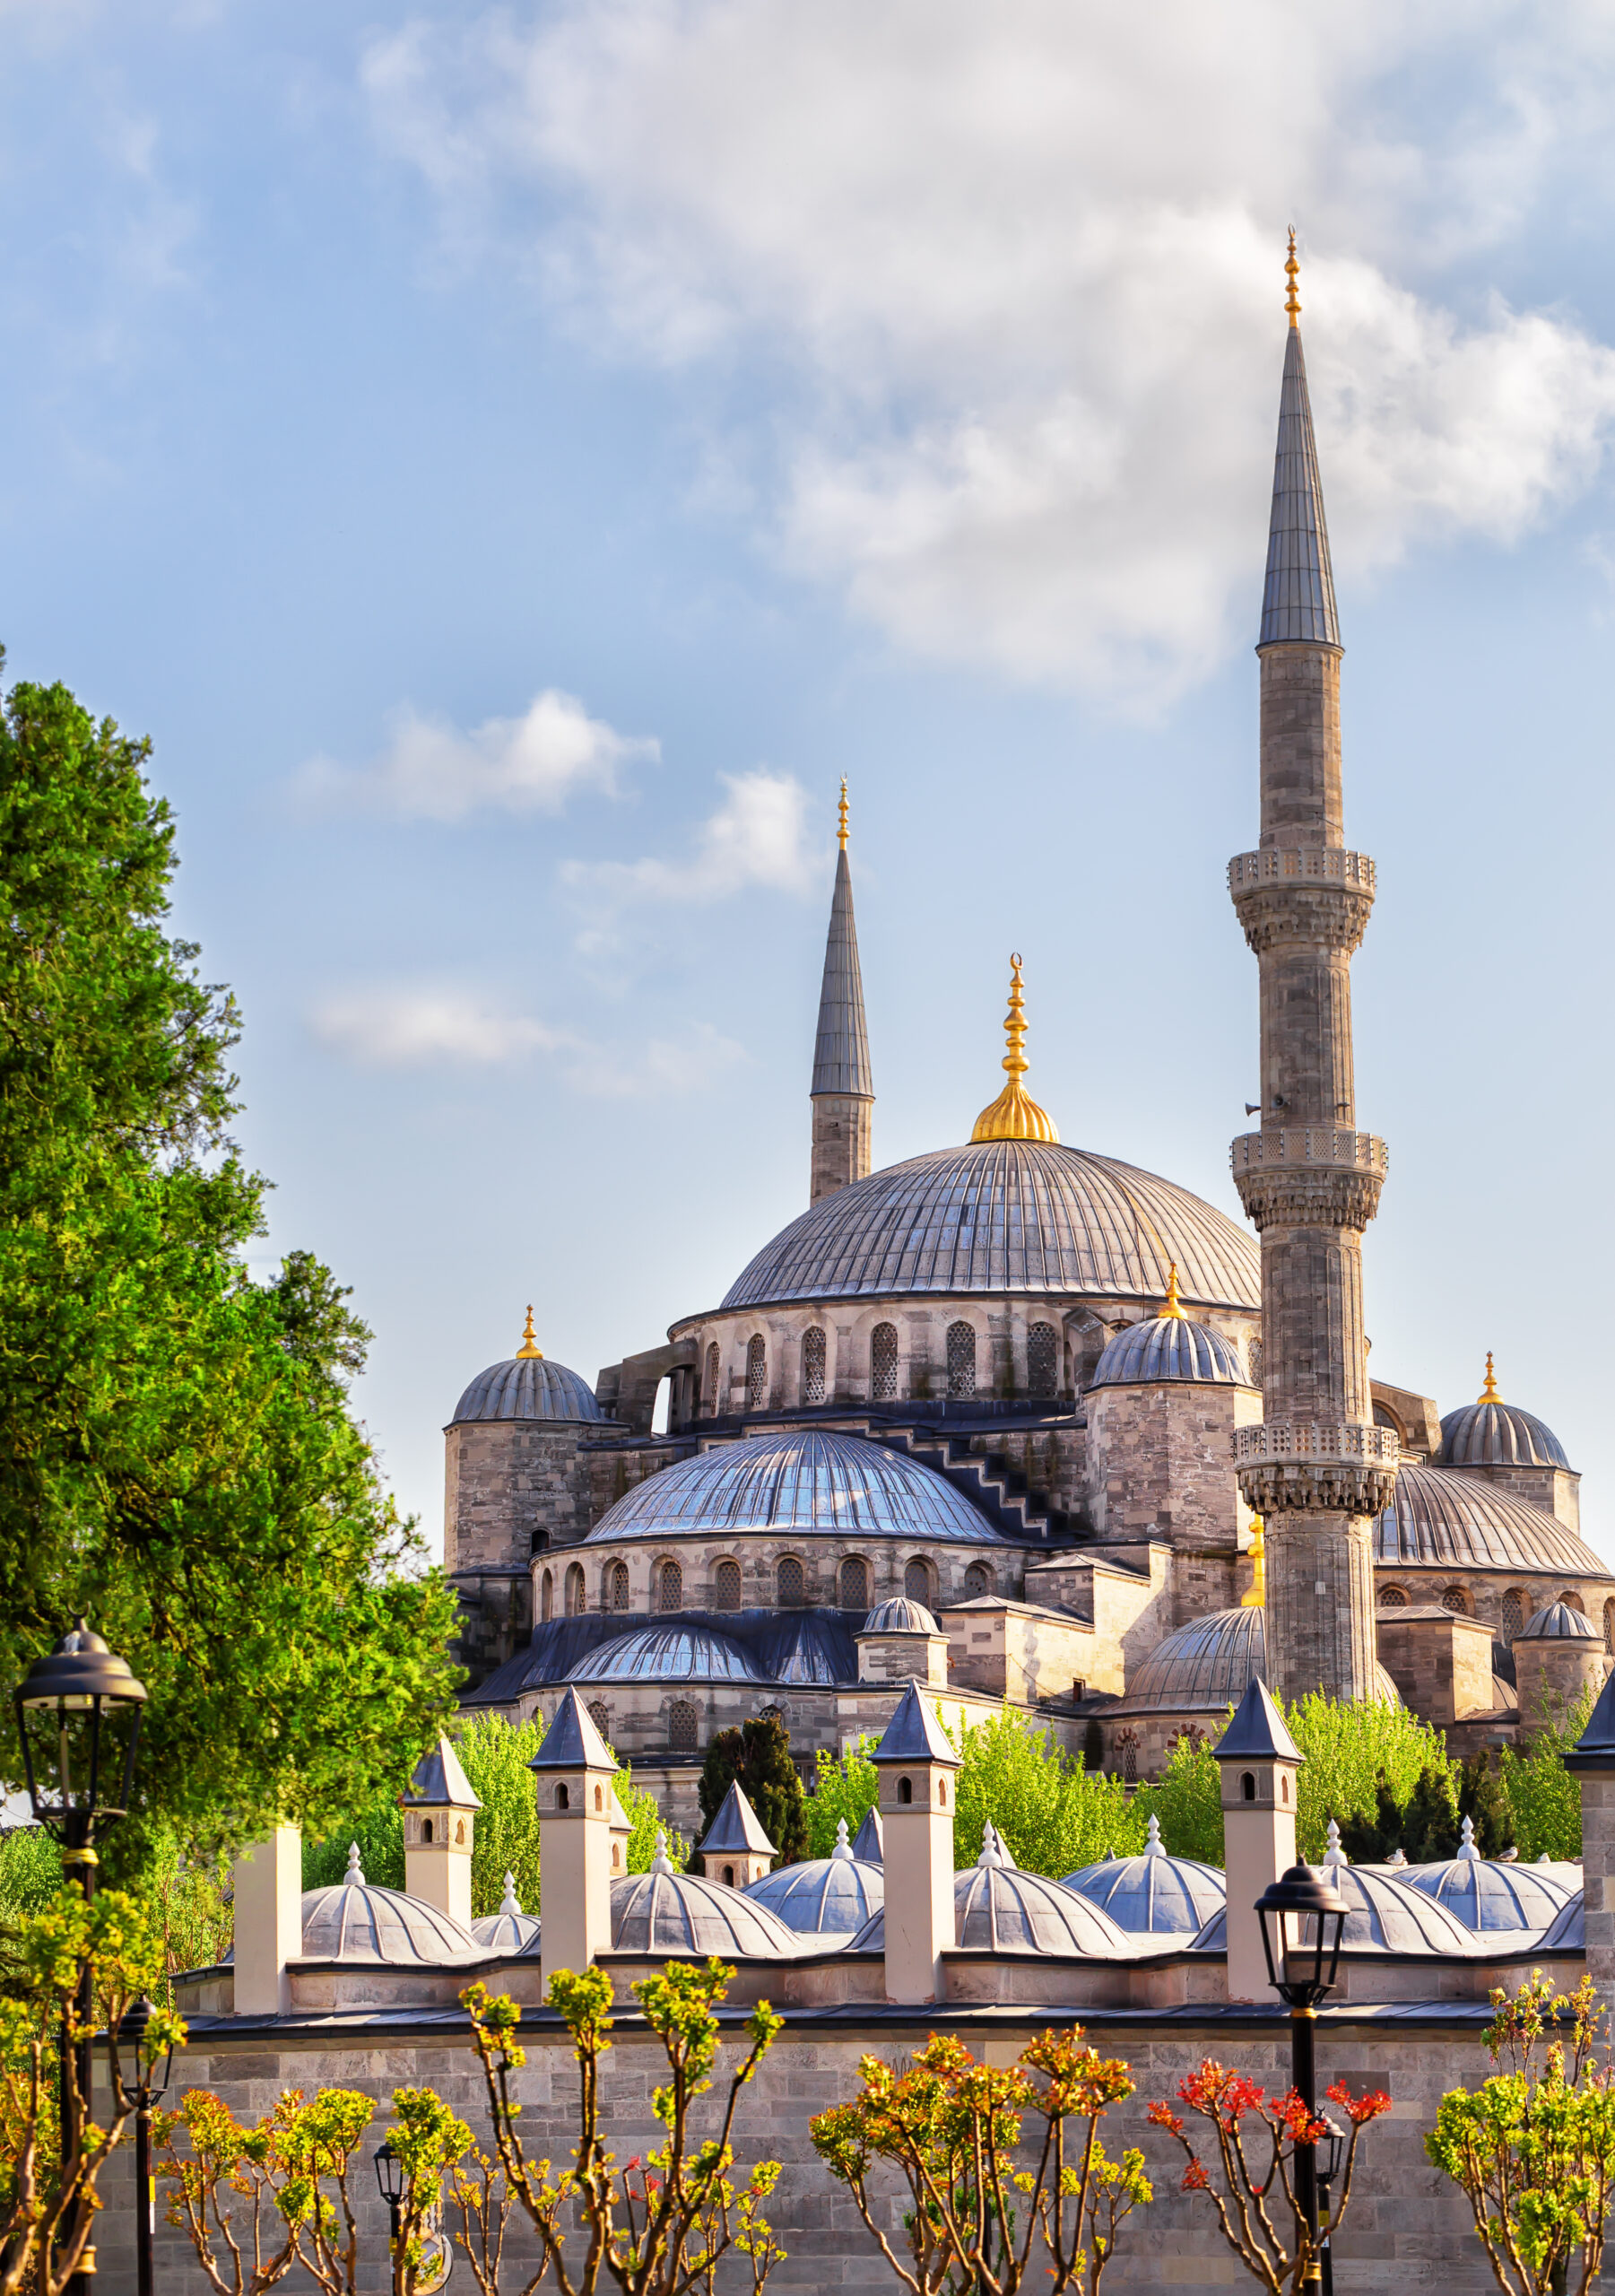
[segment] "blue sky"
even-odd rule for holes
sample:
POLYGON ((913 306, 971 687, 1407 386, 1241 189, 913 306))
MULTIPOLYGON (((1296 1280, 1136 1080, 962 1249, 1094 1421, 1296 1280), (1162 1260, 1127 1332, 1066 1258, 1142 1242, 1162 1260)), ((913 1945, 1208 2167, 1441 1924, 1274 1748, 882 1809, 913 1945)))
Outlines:
POLYGON ((404 1502, 440 1527, 440 1429, 465 1380, 513 1345, 530 1298, 546 1349, 589 1374, 706 1304, 805 1198, 809 1055, 840 774, 848 776, 881 1162, 959 1139, 996 1086, 1007 951, 1026 952, 1033 1087, 1071 1141, 1165 1171, 1233 1211, 1226 1148, 1255 1086, 1256 977, 1225 895, 1225 860, 1255 837, 1255 621, 1282 338, 1283 228, 1300 230, 1306 332, 1344 629, 1349 835, 1379 863, 1379 904, 1356 968, 1359 1112, 1393 1155, 1367 1268, 1375 1372, 1455 1404, 1494 1347, 1505 1393, 1548 1417, 1587 1474, 1587 1527, 1614 1554, 1609 1384, 1610 655, 1615 588, 1611 9, 1360 5, 1345 24, 1303 23, 1292 8, 842 0, 541 6, 0 4, 0 626, 13 675, 61 679, 154 743, 153 775, 181 818, 179 921, 245 1006, 243 1144, 276 1183, 265 1257, 305 1245, 337 1267, 378 1335, 360 1399, 404 1502))

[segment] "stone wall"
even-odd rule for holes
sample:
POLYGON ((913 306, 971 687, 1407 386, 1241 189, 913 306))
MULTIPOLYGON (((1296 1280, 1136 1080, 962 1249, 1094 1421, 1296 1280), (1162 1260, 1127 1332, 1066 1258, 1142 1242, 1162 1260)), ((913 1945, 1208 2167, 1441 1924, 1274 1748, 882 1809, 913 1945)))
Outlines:
POLYGON ((1250 1544, 1251 1514, 1238 1493, 1233 1465, 1233 1431, 1261 1421, 1262 1400, 1255 1389, 1189 1382, 1160 1382, 1096 1389, 1087 1397, 1088 1442, 1085 1509, 1095 1534, 1112 1544, 1143 1538, 1168 1539, 1179 1558, 1175 1573, 1175 1625, 1237 1600, 1237 1554, 1250 1544))
POLYGON ((1461 1716, 1490 1711, 1494 1703, 1492 1655, 1494 1634, 1489 1625, 1431 1605, 1379 1610, 1376 1619, 1378 1656, 1405 1703, 1425 1721, 1448 1729, 1461 1716))

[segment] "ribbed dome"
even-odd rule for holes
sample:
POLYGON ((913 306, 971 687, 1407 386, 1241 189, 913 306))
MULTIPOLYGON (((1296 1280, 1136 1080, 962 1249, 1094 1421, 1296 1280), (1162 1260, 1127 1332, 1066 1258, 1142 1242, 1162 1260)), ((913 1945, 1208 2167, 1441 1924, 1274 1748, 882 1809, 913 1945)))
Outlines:
POLYGON ((547 1358, 517 1356, 490 1366, 469 1385, 460 1398, 450 1424, 479 1421, 537 1421, 601 1422, 605 1417, 586 1381, 577 1372, 547 1358))
POLYGON ((1440 1568, 1518 1572, 1540 1571, 1581 1578, 1610 1577, 1609 1567, 1575 1534, 1547 1511, 1518 1499, 1479 1477, 1438 1468, 1403 1465, 1398 1474, 1394 1502, 1379 1518, 1375 1533, 1375 1561, 1379 1569, 1440 1568))
POLYGON ((1602 1643, 1603 1638, 1600 1631, 1585 1615, 1567 1603, 1557 1601, 1535 1613, 1515 1637, 1515 1643, 1524 1639, 1572 1639, 1602 1643))
POLYGON ((343 1883, 302 1894, 302 1954, 310 1959, 406 1968, 453 1968, 486 1959, 484 1950, 468 1930, 423 1900, 365 1882, 355 1845, 351 1847, 347 1871, 343 1883))
POLYGON ((1543 1954, 1558 1952, 1585 1955, 1585 1892, 1579 1886, 1567 1900, 1552 1921, 1535 1941, 1534 1951, 1543 1954))
MULTIPOLYGON (((1259 1605, 1243 1605, 1206 1614, 1165 1638, 1130 1674, 1124 1693, 1112 1711, 1206 1709, 1220 1713, 1239 1701, 1252 1679, 1265 1679, 1264 1613, 1259 1605)), ((1393 1681, 1383 1666, 1376 1666, 1381 1702, 1401 1703, 1393 1681)))
POLYGON ((868 1613, 859 1632, 866 1634, 909 1633, 936 1635, 942 1631, 933 1613, 923 1605, 908 1597, 893 1597, 879 1605, 868 1613))
POLYGON ((883 1868, 854 1857, 847 1838, 846 1822, 838 1822, 837 1848, 831 1857, 786 1866, 750 1884, 744 1894, 778 1917, 794 1933, 842 1935, 858 1931, 883 1905, 883 1868))
POLYGON ((1141 1855, 1107 1859, 1066 1876, 1065 1884, 1106 1911, 1120 1928, 1131 1934, 1195 1935, 1226 1901, 1226 1882, 1221 1871, 1199 1862, 1170 1857, 1160 1845, 1159 1822, 1150 1814, 1147 1848, 1141 1855))
MULTIPOLYGON (((1345 1947, 1404 1952, 1472 1953, 1474 1936, 1446 1907, 1377 1866, 1354 1867, 1340 1851, 1338 1830, 1331 1820, 1331 1848, 1321 1870, 1350 1908, 1341 1937, 1345 1947)), ((1313 1933, 1309 1924, 1306 1933, 1310 1941, 1313 1933)))
POLYGON ((592 1651, 570 1669, 570 1679, 577 1682, 647 1681, 651 1682, 716 1681, 751 1683, 763 1681, 741 1645, 710 1629, 672 1624, 637 1629, 592 1651))
MULTIPOLYGON (((954 1875, 956 1944, 960 1947, 1108 1959, 1131 1957, 1138 1948, 1108 1914, 1066 1884, 1010 1866, 989 1831, 979 1863, 954 1875)), ((884 1951, 884 1918, 882 1910, 850 1940, 848 1951, 884 1951)))
POLYGON ((751 1532, 773 1537, 830 1536, 842 1541, 871 1536, 998 1544, 987 1522, 943 1478, 915 1459, 862 1438, 811 1428, 720 1444, 648 1477, 608 1509, 586 1542, 598 1544, 697 1534, 725 1537, 751 1532))
POLYGON ((1441 1421, 1442 1440, 1437 1464, 1449 1468, 1498 1465, 1538 1465, 1568 1469, 1568 1459, 1559 1440, 1542 1421, 1517 1407, 1499 1402, 1485 1401, 1469 1405, 1446 1414, 1441 1421))
POLYGON ((1165 1292, 1169 1264, 1176 1260, 1184 1297, 1206 1304, 1257 1309, 1261 1303, 1260 1257, 1255 1240, 1224 1214, 1180 1187, 1126 1164, 1055 1144, 1014 1140, 977 1143, 911 1160, 833 1192, 788 1226, 752 1260, 721 1303, 725 1309, 794 1301, 935 1292, 1026 1292, 1158 1298, 1165 1292))
POLYGON ((611 1890, 612 1942, 615 1952, 658 1956, 690 1952, 777 1960, 798 1957, 804 1942, 768 1908, 755 1903, 743 1892, 704 1877, 673 1871, 661 1846, 651 1870, 614 1883, 611 1890))
POLYGON ((504 1879, 504 1895, 498 1911, 473 1921, 471 1934, 486 1952, 508 1958, 537 1958, 540 1949, 540 1919, 523 1911, 515 1893, 514 1875, 507 1871, 504 1879))
POLYGON ((1247 1375, 1232 1344, 1212 1328, 1183 1316, 1153 1318, 1113 1336, 1101 1353, 1090 1383, 1091 1387, 1173 1380, 1249 1385, 1247 1375))
MULTIPOLYGON (((1569 1894, 1559 1882, 1531 1865, 1483 1859, 1475 1852, 1472 1839, 1467 1839, 1454 1860, 1406 1868, 1405 1882, 1446 1909, 1471 1933, 1541 1930, 1553 1922, 1569 1894)), ((1463 1822, 1466 1837, 1472 1832, 1469 1820, 1463 1822)))

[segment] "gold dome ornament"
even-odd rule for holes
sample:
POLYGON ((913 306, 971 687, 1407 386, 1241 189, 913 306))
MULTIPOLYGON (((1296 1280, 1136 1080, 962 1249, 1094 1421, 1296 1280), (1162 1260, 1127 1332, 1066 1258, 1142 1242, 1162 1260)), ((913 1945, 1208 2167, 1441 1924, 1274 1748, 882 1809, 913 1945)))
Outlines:
POLYGON ((1002 1065, 1011 1080, 996 1100, 977 1117, 971 1135, 972 1144, 1012 1140, 1029 1140, 1058 1144, 1059 1134, 1052 1119, 1024 1091, 1020 1080, 1029 1067, 1022 1048, 1026 1032, 1021 973, 1022 961, 1018 952, 1011 956, 1012 978, 1005 1029, 1008 1049, 1002 1065))
POLYGON ((536 1344, 533 1309, 530 1304, 527 1308, 522 1344, 517 1352, 517 1360, 527 1359, 543 1360, 543 1352, 536 1344))
POLYGON ((1252 1586, 1241 1599, 1240 1607, 1264 1608, 1265 1590, 1265 1542, 1263 1520, 1259 1515, 1252 1518, 1252 1544, 1248 1550, 1253 1570, 1252 1586))
POLYGON ((1476 1399, 1477 1405, 1492 1404, 1501 1404, 1503 1400, 1498 1390, 1494 1372, 1494 1361, 1492 1351, 1487 1352, 1485 1381, 1481 1392, 1476 1399))
POLYGON ((848 804, 847 778, 843 777, 840 783, 838 835, 839 850, 844 852, 847 849, 848 839, 848 804))
POLYGON ((1160 1312, 1161 1319, 1186 1319, 1179 1294, 1177 1262, 1169 1262, 1168 1283, 1167 1295, 1160 1312))
POLYGON ((1296 254, 1296 234, 1292 226, 1289 232, 1287 260, 1284 267, 1288 278, 1287 297, 1285 307, 1290 327, 1298 327, 1301 308, 1298 292, 1298 264, 1296 254))

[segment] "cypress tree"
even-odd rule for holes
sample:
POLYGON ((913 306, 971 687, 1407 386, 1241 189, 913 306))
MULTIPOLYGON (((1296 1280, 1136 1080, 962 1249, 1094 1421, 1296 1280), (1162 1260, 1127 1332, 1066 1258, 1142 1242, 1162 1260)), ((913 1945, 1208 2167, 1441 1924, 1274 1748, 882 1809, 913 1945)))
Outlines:
POLYGON ((716 1817, 732 1783, 739 1783, 768 1838, 777 1847, 780 1866, 801 1861, 809 1845, 804 1789, 791 1756, 788 1733, 778 1716, 769 1715, 716 1734, 708 1747, 699 1787, 704 1834, 716 1817))

